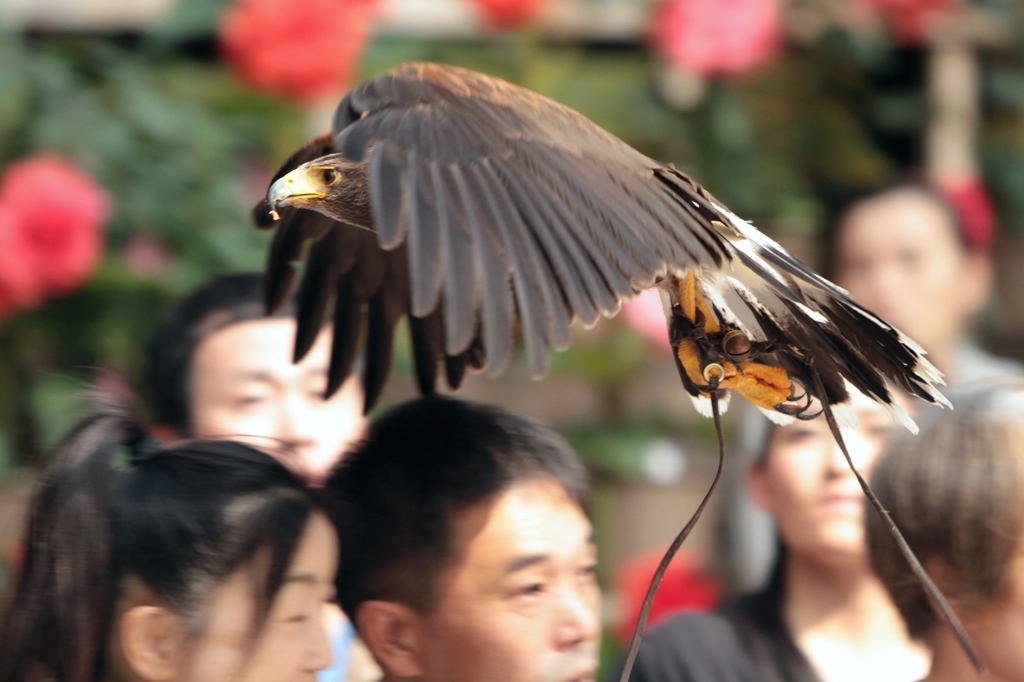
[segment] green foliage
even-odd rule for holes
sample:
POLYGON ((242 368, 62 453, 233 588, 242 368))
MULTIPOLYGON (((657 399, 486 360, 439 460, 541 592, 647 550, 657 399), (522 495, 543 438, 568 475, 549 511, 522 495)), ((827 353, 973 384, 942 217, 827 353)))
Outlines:
MULTIPOLYGON (((77 395, 99 368, 111 368, 137 381, 145 342, 170 303, 215 274, 261 268, 269 237, 252 229, 246 213, 275 165, 306 138, 306 114, 281 101, 241 87, 215 55, 216 24, 228 0, 181 0, 173 13, 139 36, 101 36, 0 33, 0 166, 27 154, 51 150, 70 156, 109 190, 115 210, 107 228, 106 258, 81 291, 0 323, 0 462, 31 460, 39 445, 51 444, 75 413, 77 395), (171 257, 163 270, 141 272, 125 258, 125 246, 141 234, 163 245, 171 257)), ((821 234, 839 202, 850 195, 891 180, 903 167, 920 163, 920 128, 925 115, 922 53, 895 47, 882 35, 830 31, 813 44, 792 48, 770 65, 744 79, 709 82, 702 102, 689 112, 674 111, 658 92, 659 65, 642 46, 551 43, 529 34, 507 33, 477 39, 437 40, 379 36, 363 54, 360 77, 370 77, 408 59, 435 60, 477 69, 515 81, 573 107, 653 158, 675 163, 742 215, 777 233, 809 240, 821 234)), ((984 54, 985 125, 980 138, 984 173, 997 198, 1004 230, 1024 227, 1024 48, 1014 47, 984 54)), ((619 321, 600 322, 605 331, 577 343, 571 352, 553 356, 552 372, 587 378, 610 407, 599 419, 618 421, 615 398, 648 364, 669 362, 650 353, 637 333, 619 321)), ((405 345, 398 347, 396 372, 408 374, 412 366, 405 345)), ((986 6, 1014 10, 1009 0, 987 0, 986 6)))
POLYGON ((0 165, 39 151, 55 151, 71 158, 108 189, 114 210, 106 231, 106 255, 97 272, 80 291, 0 324, 0 448, 31 458, 35 444, 49 444, 73 419, 76 411, 67 395, 80 391, 98 367, 112 368, 137 379, 144 343, 169 303, 215 274, 261 268, 270 237, 251 228, 246 211, 261 190, 271 163, 302 138, 303 116, 286 104, 245 91, 220 64, 187 59, 156 40, 138 39, 134 45, 112 39, 68 36, 29 37, 0 34, 0 165), (134 271, 124 254, 125 245, 141 234, 163 245, 170 256, 164 268, 151 272, 134 271))

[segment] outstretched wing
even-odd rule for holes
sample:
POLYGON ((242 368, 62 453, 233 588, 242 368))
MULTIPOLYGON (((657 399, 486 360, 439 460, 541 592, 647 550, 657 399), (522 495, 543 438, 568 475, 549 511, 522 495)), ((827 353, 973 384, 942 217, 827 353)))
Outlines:
MULTIPOLYGON (((317 151, 343 153, 350 161, 367 163, 371 203, 377 236, 303 210, 285 210, 271 256, 269 300, 282 301, 292 275, 279 269, 297 259, 302 240, 318 238, 324 222, 333 223, 330 231, 358 236, 324 238, 314 243, 301 292, 324 286, 323 300, 339 289, 337 275, 365 256, 364 240, 371 235, 385 253, 404 245, 408 268, 402 275, 393 267, 378 285, 398 299, 408 298, 408 313, 425 323, 416 341, 417 359, 433 365, 443 356, 458 358, 472 350, 472 364, 494 375, 502 371, 511 357, 517 330, 521 330, 533 374, 545 373, 550 346, 567 347, 571 321, 578 316, 586 326, 617 312, 619 304, 666 272, 703 264, 719 266, 728 258, 726 246, 710 222, 717 216, 706 195, 692 182, 685 197, 655 181, 655 172, 662 167, 570 109, 522 88, 469 71, 439 64, 406 64, 348 93, 336 111, 332 149, 315 144, 286 162, 277 177, 311 159, 317 151), (350 250, 355 242, 363 249, 358 259, 350 250)), ((257 206, 257 222, 267 223, 268 205, 257 206)), ((351 304, 338 297, 336 306, 347 308, 351 304)))
POLYGON ((445 321, 444 349, 449 355, 463 352, 480 335, 484 367, 494 374, 503 370, 510 356, 512 331, 518 318, 534 375, 544 374, 550 345, 563 349, 569 343, 569 325, 575 316, 588 325, 617 311, 621 300, 648 286, 668 269, 703 263, 721 264, 726 251, 711 224, 715 212, 694 185, 689 202, 652 180, 660 166, 575 112, 528 90, 472 72, 439 64, 407 64, 354 90, 341 103, 335 115, 335 148, 350 160, 367 163, 372 212, 384 250, 405 242, 409 255, 412 316, 425 317, 441 306, 445 321))
MULTIPOLYGON (((291 158, 278 176, 321 153, 342 153, 349 161, 366 164, 375 234, 305 210, 285 209, 270 257, 268 301, 283 301, 305 240, 314 240, 299 292, 299 358, 307 350, 333 302, 335 334, 330 386, 335 389, 351 368, 358 345, 364 306, 368 311, 366 353, 367 410, 376 401, 390 365, 393 330, 401 316, 409 313, 418 380, 423 393, 432 392, 438 363, 443 359, 450 384, 457 387, 467 364, 493 375, 505 369, 520 331, 534 376, 545 373, 550 347, 565 348, 569 342, 569 325, 577 317, 587 326, 616 313, 621 302, 666 275, 688 271, 726 274, 739 265, 755 272, 762 268, 738 248, 729 213, 686 175, 641 154, 574 111, 530 91, 478 73, 443 65, 411 62, 353 89, 338 105, 331 139, 323 138, 291 158)), ((776 315, 793 307, 787 287, 768 278, 764 288, 783 303, 779 307, 743 299, 747 312, 724 313, 753 319, 759 334, 813 353, 821 346, 813 315, 776 315)), ((844 376, 857 386, 881 384, 878 371, 904 385, 915 362, 878 362, 853 346, 853 361, 833 360, 823 374, 829 385, 841 385, 844 376), (872 382, 857 377, 867 371, 872 382)), ((780 249, 763 257, 782 270, 807 269, 780 249)), ((268 222, 268 206, 257 207, 257 222, 268 222)), ((849 326, 841 305, 836 324, 849 326)), ((832 309, 814 304, 828 318, 832 309)), ((837 290, 828 294, 850 300, 837 290)))

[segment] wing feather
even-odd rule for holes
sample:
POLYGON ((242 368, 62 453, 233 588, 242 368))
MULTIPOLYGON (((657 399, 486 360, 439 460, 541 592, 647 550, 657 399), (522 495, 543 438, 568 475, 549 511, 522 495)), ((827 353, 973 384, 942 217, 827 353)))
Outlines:
POLYGON ((656 221, 651 211, 630 191, 629 183, 633 181, 639 182, 639 177, 623 176, 618 184, 606 174, 589 163, 572 164, 566 158, 558 158, 556 164, 543 173, 557 173, 558 180, 551 180, 571 187, 574 201, 566 203, 579 214, 584 224, 604 225, 634 258, 629 274, 634 281, 641 282, 643 277, 648 277, 664 271, 667 260, 674 258, 685 260, 684 252, 674 249, 671 240, 665 238, 665 230, 656 221), (635 202, 609 205, 600 198, 617 189, 626 192, 635 202))
POLYGON ((486 160, 472 168, 473 173, 467 177, 475 179, 475 189, 485 200, 491 224, 496 225, 512 258, 512 274, 515 285, 515 297, 519 317, 521 321, 531 372, 536 376, 543 375, 547 366, 547 338, 546 334, 548 309, 547 300, 551 297, 547 287, 547 280, 539 271, 536 247, 518 212, 512 204, 492 166, 486 160))
POLYGON ((375 144, 369 159, 368 167, 371 211, 381 240, 381 249, 390 250, 398 246, 404 238, 409 224, 409 204, 411 199, 406 177, 407 161, 403 160, 397 147, 387 142, 380 142, 375 144))
MULTIPOLYGON (((280 304, 295 276, 291 263, 301 257, 304 242, 314 240, 299 296, 300 350, 314 339, 335 287, 335 339, 331 391, 353 364, 360 331, 366 329, 364 376, 368 410, 380 394, 390 366, 394 329, 400 317, 408 313, 418 382, 422 392, 431 392, 442 360, 448 385, 457 388, 469 368, 501 373, 511 357, 517 330, 521 332, 532 374, 546 371, 550 346, 567 347, 574 318, 588 324, 617 311, 621 301, 667 277, 694 270, 703 286, 718 287, 708 294, 719 315, 774 346, 771 359, 808 385, 812 370, 820 373, 830 403, 847 399, 847 383, 885 403, 892 403, 882 376, 927 400, 942 400, 933 384, 939 376, 915 345, 730 212, 690 178, 674 168, 648 158, 572 110, 517 86, 463 68, 410 62, 354 89, 341 101, 334 117, 333 139, 321 138, 289 158, 278 175, 314 157, 337 150, 351 162, 365 163, 373 232, 292 210, 283 215, 268 264, 268 303, 280 304)), ((255 212, 257 223, 266 226, 270 208, 263 203, 255 212)), ((681 371, 688 392, 700 394, 681 371)))
POLYGON ((460 388, 464 377, 467 365, 467 359, 465 354, 457 355, 446 355, 444 359, 444 364, 446 380, 449 387, 453 390, 460 388))
POLYGON ((389 374, 393 350, 394 322, 390 317, 382 295, 370 299, 367 316, 368 324, 366 344, 365 362, 363 370, 363 383, 365 394, 364 411, 369 412, 380 396, 389 374))
POLYGON ((407 311, 409 299, 409 288, 408 281, 401 281, 401 276, 405 271, 400 265, 406 259, 402 250, 384 253, 385 269, 398 278, 386 281, 369 300, 367 319, 368 323, 363 381, 365 393, 365 411, 369 412, 379 399, 388 378, 392 362, 394 331, 397 324, 407 311))
MULTIPOLYGON (((519 181, 532 189, 533 204, 544 215, 543 226, 538 225, 535 232, 543 229, 548 232, 561 228, 570 233, 585 254, 585 260, 580 268, 596 273, 594 278, 599 284, 592 292, 600 298, 594 300, 602 312, 610 314, 617 312, 621 297, 632 297, 633 289, 631 277, 644 278, 650 270, 634 261, 630 262, 628 251, 607 231, 589 229, 569 210, 565 208, 566 200, 554 196, 551 190, 545 191, 545 182, 534 172, 519 176, 519 181)), ((495 162, 510 182, 516 177, 511 169, 500 162, 495 162)))
POLYGON ((438 363, 438 358, 443 355, 444 322, 441 307, 422 319, 410 315, 409 326, 417 385, 422 395, 432 395, 435 391, 438 363))
POLYGON ((602 300, 607 301, 607 285, 593 267, 577 240, 558 223, 549 224, 541 214, 541 205, 536 199, 538 192, 527 189, 530 178, 520 177, 509 182, 508 191, 519 212, 534 226, 534 231, 545 250, 553 271, 557 274, 562 291, 576 315, 588 326, 594 324, 600 316, 602 300))
POLYGON ((282 308, 293 288, 297 273, 292 264, 301 258, 303 248, 307 240, 301 227, 294 225, 295 211, 291 211, 283 220, 273 238, 265 271, 264 294, 264 304, 267 314, 274 314, 282 308))
POLYGON ((447 217, 443 212, 443 205, 439 205, 433 178, 429 169, 420 164, 414 151, 410 150, 408 154, 408 183, 407 190, 410 197, 408 245, 412 300, 412 315, 423 318, 437 307, 442 288, 445 269, 452 264, 447 263, 445 246, 442 242, 447 226, 447 217))
POLYGON ((343 385, 351 373, 357 354, 362 326, 362 304, 357 297, 355 285, 355 277, 352 272, 340 276, 337 285, 337 301, 334 309, 333 322, 333 331, 330 362, 328 370, 328 383, 326 394, 331 395, 343 385))
POLYGON ((506 366, 511 357, 513 345, 513 323, 515 311, 513 305, 511 279, 511 268, 504 245, 492 231, 485 230, 481 223, 482 209, 477 204, 459 166, 453 165, 448 167, 448 173, 461 201, 452 203, 462 209, 456 214, 464 226, 468 226, 475 252, 474 264, 475 276, 481 287, 480 296, 490 303, 480 309, 483 345, 487 361, 488 374, 494 375, 501 372, 506 366))
POLYGON ((429 165, 430 178, 438 211, 440 230, 444 232, 445 291, 444 308, 446 324, 446 349, 451 353, 463 352, 473 340, 477 330, 477 305, 479 288, 473 246, 474 240, 464 216, 458 217, 459 207, 454 203, 459 197, 457 190, 450 186, 450 176, 445 176, 435 161, 429 165))
POLYGON ((297 329, 293 356, 294 362, 299 362, 309 352, 323 328, 329 304, 336 287, 335 279, 337 275, 334 254, 338 244, 342 241, 342 235, 335 230, 323 236, 324 248, 313 249, 308 259, 297 297, 296 313, 297 329))
POLYGON ((371 208, 384 250, 408 242, 413 316, 424 317, 445 301, 446 355, 457 356, 474 338, 480 338, 480 361, 495 372, 504 367, 512 347, 511 335, 518 317, 533 374, 546 370, 548 346, 567 347, 573 317, 592 325, 601 314, 613 315, 621 302, 668 270, 695 264, 711 248, 720 248, 709 220, 669 231, 638 204, 638 196, 675 221, 693 219, 663 186, 649 181, 660 166, 569 109, 515 86, 452 67, 411 63, 353 90, 338 107, 335 145, 355 161, 368 157, 371 208), (435 178, 433 168, 452 168, 475 186, 478 229, 465 229, 473 204, 435 178), (693 228, 709 232, 698 249, 685 236, 693 228), (416 164, 403 164, 400 152, 416 155, 416 164), (580 166, 590 169, 587 175, 572 171, 580 166), (425 191, 428 171, 433 185, 425 191), (489 267, 504 261, 506 268, 489 267))

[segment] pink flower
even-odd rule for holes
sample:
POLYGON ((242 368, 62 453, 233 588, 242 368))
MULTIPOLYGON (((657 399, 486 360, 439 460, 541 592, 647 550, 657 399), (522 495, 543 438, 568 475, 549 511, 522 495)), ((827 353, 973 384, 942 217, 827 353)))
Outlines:
POLYGON ((220 27, 221 51, 242 80, 255 88, 288 96, 301 103, 307 103, 341 90, 349 84, 358 57, 367 42, 378 0, 238 0, 224 12, 220 27))
POLYGON ((644 335, 653 346, 671 353, 671 348, 668 335, 666 318, 660 294, 657 289, 647 289, 636 298, 623 304, 622 309, 622 314, 625 320, 644 335))
POLYGON ((744 74, 760 66, 776 55, 782 47, 778 0, 663 0, 654 12, 651 33, 651 41, 655 50, 674 66, 692 71, 703 76, 744 74))
POLYGON ((75 289, 95 268, 102 254, 104 223, 108 213, 108 202, 104 191, 87 175, 61 156, 53 154, 41 154, 9 164, 0 178, 0 308, 29 307, 39 304, 44 297, 60 295, 75 289))
POLYGON ((910 45, 918 45, 922 43, 926 34, 929 21, 938 14, 950 12, 956 9, 957 0, 860 0, 864 5, 877 12, 888 16, 893 22, 897 38, 902 43, 910 45))
POLYGON ((498 29, 509 28, 526 23, 538 15, 546 0, 473 0, 474 4, 483 12, 486 22, 491 28, 498 29))
POLYGON ((112 368, 106 367, 99 367, 93 374, 93 385, 101 394, 108 395, 129 402, 133 400, 134 396, 133 391, 129 382, 122 372, 112 368))
POLYGON ((171 254, 165 245, 156 239, 146 235, 136 235, 129 239, 122 250, 122 255, 130 272, 138 276, 151 276, 163 274, 166 270, 171 260, 171 254))

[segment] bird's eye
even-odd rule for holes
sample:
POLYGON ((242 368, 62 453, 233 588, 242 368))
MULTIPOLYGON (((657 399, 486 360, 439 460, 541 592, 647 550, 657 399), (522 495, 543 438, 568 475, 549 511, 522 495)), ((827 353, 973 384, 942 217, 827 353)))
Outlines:
POLYGON ((337 172, 332 169, 325 169, 322 174, 322 178, 324 183, 329 185, 334 183, 337 178, 337 172))

